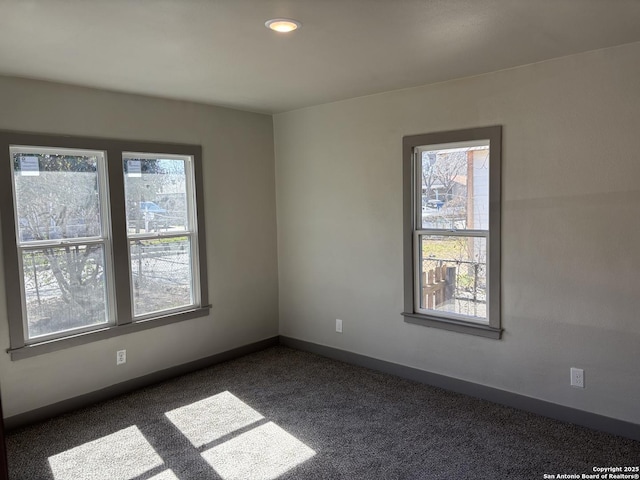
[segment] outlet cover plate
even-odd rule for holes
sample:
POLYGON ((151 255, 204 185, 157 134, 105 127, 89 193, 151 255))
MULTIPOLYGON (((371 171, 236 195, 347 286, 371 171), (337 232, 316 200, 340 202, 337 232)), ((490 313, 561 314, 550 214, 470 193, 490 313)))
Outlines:
POLYGON ((577 388, 584 388, 584 371, 583 369, 571 367, 570 372, 571 377, 570 382, 571 386, 577 388))
POLYGON ((118 350, 116 356, 116 365, 126 364, 126 350, 118 350))

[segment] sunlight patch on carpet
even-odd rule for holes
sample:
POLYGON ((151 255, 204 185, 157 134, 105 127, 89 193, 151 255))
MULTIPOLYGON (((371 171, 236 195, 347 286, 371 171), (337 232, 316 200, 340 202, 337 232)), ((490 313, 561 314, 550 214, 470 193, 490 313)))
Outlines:
POLYGON ((165 413, 166 417, 176 426, 195 447, 201 447, 235 431, 263 419, 263 416, 226 390, 221 393, 165 413))
POLYGON ((173 471, 169 469, 170 470, 165 470, 165 471, 148 479, 149 480, 179 480, 177 476, 173 473, 173 471))
POLYGON ((202 453, 202 457, 207 461, 224 480, 272 480, 314 456, 316 452, 273 423, 269 422, 237 436, 202 453))
MULTIPOLYGON (((78 480, 82 479, 99 480, 131 480, 153 469, 163 465, 163 461, 136 426, 132 426, 50 457, 49 464, 55 480, 78 480)), ((159 480, 171 480, 170 476, 158 477, 159 480)))

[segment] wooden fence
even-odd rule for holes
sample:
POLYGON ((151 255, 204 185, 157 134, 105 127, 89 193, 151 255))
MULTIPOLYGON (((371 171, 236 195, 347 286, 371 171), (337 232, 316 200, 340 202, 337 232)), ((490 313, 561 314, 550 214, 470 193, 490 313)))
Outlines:
POLYGON ((450 267, 445 264, 428 271, 423 271, 421 280, 422 290, 422 308, 433 309, 439 306, 445 302, 453 298, 455 290, 456 274, 456 267, 450 267))

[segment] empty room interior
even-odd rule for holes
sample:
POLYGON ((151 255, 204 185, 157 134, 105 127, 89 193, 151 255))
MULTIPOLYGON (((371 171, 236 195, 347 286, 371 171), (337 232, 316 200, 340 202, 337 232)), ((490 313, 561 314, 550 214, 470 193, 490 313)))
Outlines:
POLYGON ((1 480, 374 479, 429 479, 640 478, 640 3, 636 0, 181 0, 137 1, 7 0, 0 3, 0 304, 1 480))

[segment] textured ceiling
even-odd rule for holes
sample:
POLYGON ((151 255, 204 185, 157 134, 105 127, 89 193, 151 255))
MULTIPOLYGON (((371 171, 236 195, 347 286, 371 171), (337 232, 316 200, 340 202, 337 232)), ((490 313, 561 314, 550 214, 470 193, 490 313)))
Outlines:
POLYGON ((190 100, 260 112, 281 112, 317 104, 479 74, 585 51, 640 41, 640 0, 171 0, 0 0, 0 74, 41 79, 121 91, 190 100), (275 17, 292 17, 304 23, 302 29, 286 36, 265 29, 265 20, 275 17))

